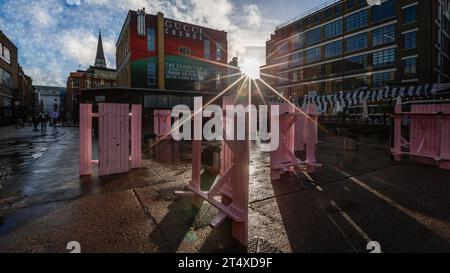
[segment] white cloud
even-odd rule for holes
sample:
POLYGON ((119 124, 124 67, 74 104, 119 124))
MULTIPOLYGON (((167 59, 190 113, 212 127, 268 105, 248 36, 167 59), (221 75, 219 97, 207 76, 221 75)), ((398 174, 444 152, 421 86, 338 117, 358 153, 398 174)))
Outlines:
POLYGON ((263 65, 264 59, 248 50, 249 46, 264 46, 266 39, 274 29, 277 22, 263 18, 257 4, 241 5, 238 1, 222 0, 173 0, 169 1, 157 0, 124 0, 120 1, 106 0, 47 0, 29 2, 31 0, 2 0, 0 4, 0 24, 3 30, 18 45, 20 61, 26 72, 33 76, 35 84, 47 84, 56 82, 64 86, 69 72, 76 70, 81 63, 83 69, 94 63, 97 41, 98 28, 102 29, 105 54, 107 59, 108 67, 115 67, 115 44, 128 10, 136 10, 145 6, 147 13, 155 14, 159 11, 163 12, 165 17, 201 25, 215 29, 228 31, 228 55, 230 59, 238 54, 242 62, 251 64, 252 57, 255 67, 257 62, 263 65))
POLYGON ((69 5, 81 5, 81 0, 66 0, 66 3, 69 5))
POLYGON ((250 5, 246 6, 245 5, 245 9, 248 14, 247 19, 248 17, 248 23, 250 27, 259 27, 261 22, 261 14, 257 5, 253 4, 250 5))
MULTIPOLYGON (((83 67, 86 67, 93 64, 96 56, 96 52, 98 43, 98 37, 91 32, 83 31, 74 31, 69 32, 65 33, 61 38, 62 45, 61 50, 62 50, 61 54, 63 54, 67 57, 71 59, 83 67)), ((113 40, 107 39, 103 39, 103 46, 108 65, 111 67, 115 65, 113 62, 113 56, 115 56, 115 44, 113 40)))

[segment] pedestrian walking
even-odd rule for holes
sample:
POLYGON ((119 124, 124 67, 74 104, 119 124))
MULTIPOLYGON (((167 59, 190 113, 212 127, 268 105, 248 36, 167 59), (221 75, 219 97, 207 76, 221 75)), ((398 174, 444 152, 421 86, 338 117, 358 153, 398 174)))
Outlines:
POLYGON ((41 112, 40 116, 41 130, 41 131, 45 132, 47 128, 48 116, 45 112, 41 112))
POLYGON ((40 131, 38 130, 39 120, 39 115, 38 113, 34 113, 32 116, 32 120, 34 129, 33 131, 40 131))

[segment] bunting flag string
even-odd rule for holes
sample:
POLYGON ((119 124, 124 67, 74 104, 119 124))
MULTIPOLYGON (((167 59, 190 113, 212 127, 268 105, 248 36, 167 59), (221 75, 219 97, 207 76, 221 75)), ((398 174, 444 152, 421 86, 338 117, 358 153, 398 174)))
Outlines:
POLYGON ((406 87, 393 87, 387 86, 383 88, 370 90, 362 88, 352 92, 328 94, 324 95, 306 96, 303 98, 297 98, 298 105, 304 105, 307 103, 313 103, 317 105, 319 109, 325 110, 329 106, 333 105, 334 106, 339 105, 342 109, 348 106, 353 106, 362 105, 364 101, 373 102, 385 99, 392 99, 409 97, 432 96, 444 91, 450 91, 450 84, 425 84, 427 85, 422 85, 406 87))

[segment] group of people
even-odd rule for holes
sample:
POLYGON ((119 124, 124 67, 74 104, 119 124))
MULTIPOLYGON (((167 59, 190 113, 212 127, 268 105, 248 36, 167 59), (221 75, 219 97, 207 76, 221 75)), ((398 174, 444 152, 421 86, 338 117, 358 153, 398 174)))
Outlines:
POLYGON ((40 123, 40 132, 41 131, 45 132, 47 128, 48 123, 51 121, 50 126, 54 126, 55 124, 54 118, 52 118, 49 114, 44 112, 39 112, 41 113, 35 113, 32 118, 33 125, 34 127, 34 131, 39 131, 38 127, 40 123))

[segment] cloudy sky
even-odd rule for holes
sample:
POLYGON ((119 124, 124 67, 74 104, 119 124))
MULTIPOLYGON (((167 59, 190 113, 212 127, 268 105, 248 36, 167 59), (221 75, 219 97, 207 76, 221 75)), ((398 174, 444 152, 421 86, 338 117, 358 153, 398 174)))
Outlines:
POLYGON ((28 75, 32 76, 34 84, 65 86, 69 72, 92 65, 94 61, 97 42, 98 30, 102 30, 104 45, 108 66, 115 68, 115 44, 124 20, 129 9, 135 10, 144 7, 148 13, 156 14, 160 10, 166 17, 227 31, 229 42, 229 58, 239 54, 242 70, 255 77, 259 66, 264 64, 264 44, 277 25, 323 2, 323 0, 174 0, 167 1, 157 0, 0 0, 0 29, 19 47, 19 61, 28 75))

